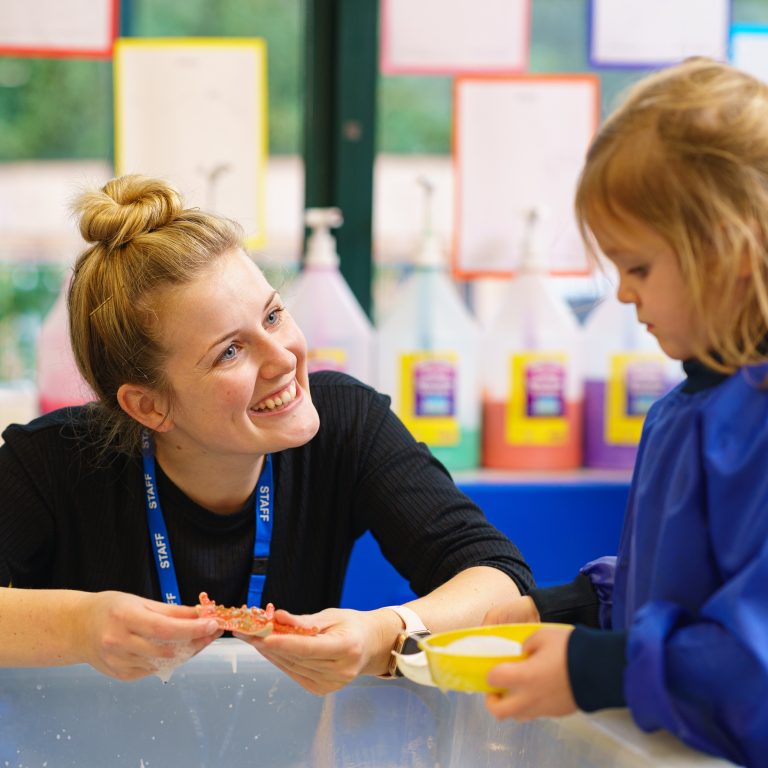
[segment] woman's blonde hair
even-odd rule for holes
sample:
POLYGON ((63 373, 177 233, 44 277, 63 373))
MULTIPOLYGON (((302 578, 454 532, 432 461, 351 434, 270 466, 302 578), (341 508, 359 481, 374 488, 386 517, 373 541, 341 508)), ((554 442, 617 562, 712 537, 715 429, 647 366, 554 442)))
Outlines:
POLYGON ((675 252, 688 286, 694 311, 706 334, 707 348, 696 351, 700 360, 723 372, 766 359, 765 337, 768 330, 768 257, 765 246, 768 233, 768 86, 741 71, 709 59, 695 58, 647 77, 632 88, 623 104, 606 120, 592 143, 578 184, 575 204, 577 221, 588 248, 594 256, 598 250, 589 224, 605 214, 620 223, 623 217, 634 217, 663 237, 675 252))
POLYGON ((141 427, 121 409, 117 399, 118 388, 125 383, 140 384, 171 395, 163 371, 164 351, 158 339, 155 307, 160 291, 192 281, 227 250, 244 247, 242 229, 232 221, 191 208, 183 208, 181 196, 165 181, 131 174, 110 180, 102 189, 82 193, 73 206, 83 238, 91 244, 76 261, 68 295, 71 342, 77 366, 99 400, 92 406, 106 447, 131 454, 139 446, 141 427))

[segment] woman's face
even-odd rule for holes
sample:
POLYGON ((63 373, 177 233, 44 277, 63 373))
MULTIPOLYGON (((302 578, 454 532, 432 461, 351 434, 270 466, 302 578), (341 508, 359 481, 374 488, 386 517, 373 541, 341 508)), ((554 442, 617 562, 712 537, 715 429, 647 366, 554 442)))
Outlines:
POLYGON ((257 455, 303 445, 316 434, 320 422, 310 396, 306 360, 307 354, 305 338, 257 266, 241 250, 233 250, 220 257, 199 278, 164 295, 158 312, 162 344, 168 354, 165 371, 172 392, 171 429, 158 436, 171 448, 209 454, 257 455))

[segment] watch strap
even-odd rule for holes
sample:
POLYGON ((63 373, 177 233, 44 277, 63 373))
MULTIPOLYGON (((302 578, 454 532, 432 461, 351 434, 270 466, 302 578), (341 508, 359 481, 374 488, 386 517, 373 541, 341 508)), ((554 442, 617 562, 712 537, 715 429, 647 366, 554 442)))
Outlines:
MULTIPOLYGON (((393 654, 389 663, 387 673, 378 676, 383 679, 393 679, 401 675, 397 666, 397 660, 393 653, 402 653, 411 636, 422 637, 426 636, 430 633, 420 618, 413 609, 400 605, 402 606, 385 606, 389 609, 396 613, 400 618, 404 625, 404 629, 399 633, 392 651, 393 654)), ((407 652, 413 653, 418 651, 418 647, 414 644, 412 649, 409 647, 407 652)))
POLYGON ((426 627, 415 611, 410 608, 402 606, 385 606, 390 610, 394 611, 401 619, 405 627, 404 632, 407 633, 427 631, 426 627))

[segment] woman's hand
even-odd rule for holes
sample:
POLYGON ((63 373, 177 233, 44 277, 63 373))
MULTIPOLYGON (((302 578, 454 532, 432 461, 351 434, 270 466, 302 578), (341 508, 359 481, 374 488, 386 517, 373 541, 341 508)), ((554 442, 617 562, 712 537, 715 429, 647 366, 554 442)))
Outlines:
POLYGON ((273 633, 265 639, 233 633, 234 636, 252 645, 266 658, 311 693, 323 695, 342 688, 361 674, 383 674, 386 670, 387 662, 397 634, 403 628, 399 617, 387 608, 364 612, 348 609, 331 609, 310 615, 297 616, 283 610, 277 611, 276 616, 281 622, 304 627, 319 627, 319 635, 305 636, 273 633))
POLYGON ((524 596, 491 609, 486 613, 483 620, 483 624, 528 623, 540 621, 540 617, 534 601, 528 596, 524 596))
POLYGON ((528 658, 521 661, 500 664, 489 672, 488 681, 492 686, 507 689, 502 693, 486 694, 486 707, 497 719, 512 718, 521 721, 542 717, 564 716, 577 710, 570 685, 567 664, 567 646, 572 628, 548 628, 537 631, 529 637, 522 647, 528 658))
POLYGON ((171 605, 120 592, 109 591, 91 594, 84 593, 76 609, 76 620, 71 624, 73 635, 71 642, 84 651, 84 660, 100 672, 120 680, 135 680, 181 663, 197 653, 222 634, 215 620, 198 618, 194 607, 171 605))

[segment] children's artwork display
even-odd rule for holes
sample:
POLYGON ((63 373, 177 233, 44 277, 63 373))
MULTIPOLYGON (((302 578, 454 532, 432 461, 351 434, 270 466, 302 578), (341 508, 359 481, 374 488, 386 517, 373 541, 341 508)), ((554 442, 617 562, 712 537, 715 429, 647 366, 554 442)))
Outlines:
POLYGON ((95 58, 108 58, 112 55, 113 44, 117 34, 119 0, 3 0, 0 4, 0 55, 19 56, 95 58))
POLYGON ((381 0, 381 71, 385 74, 444 74, 506 72, 520 72, 527 70, 530 34, 531 0, 452 0, 451 4, 440 0, 381 0))
POLYGON ((467 76, 457 78, 454 85, 455 240, 453 258, 453 273, 462 277, 514 274, 519 267, 526 237, 527 216, 533 208, 539 212, 539 239, 548 258, 547 271, 557 274, 584 274, 589 267, 577 229, 571 203, 586 150, 598 124, 599 86, 595 75, 498 76, 494 77, 467 76))
POLYGON ((690 56, 699 55, 724 60, 727 54, 728 33, 731 16, 731 0, 591 0, 589 10, 589 59, 592 67, 658 67, 678 62, 690 56))
POLYGON ((185 204, 227 215, 244 226, 248 248, 259 247, 265 241, 265 182, 267 151, 266 43, 260 38, 127 38, 118 40, 115 47, 115 163, 117 174, 136 173, 164 178, 185 191, 185 204))
POLYGON ((731 63, 735 66, 768 83, 768 25, 734 25, 731 30, 730 53, 731 63))

